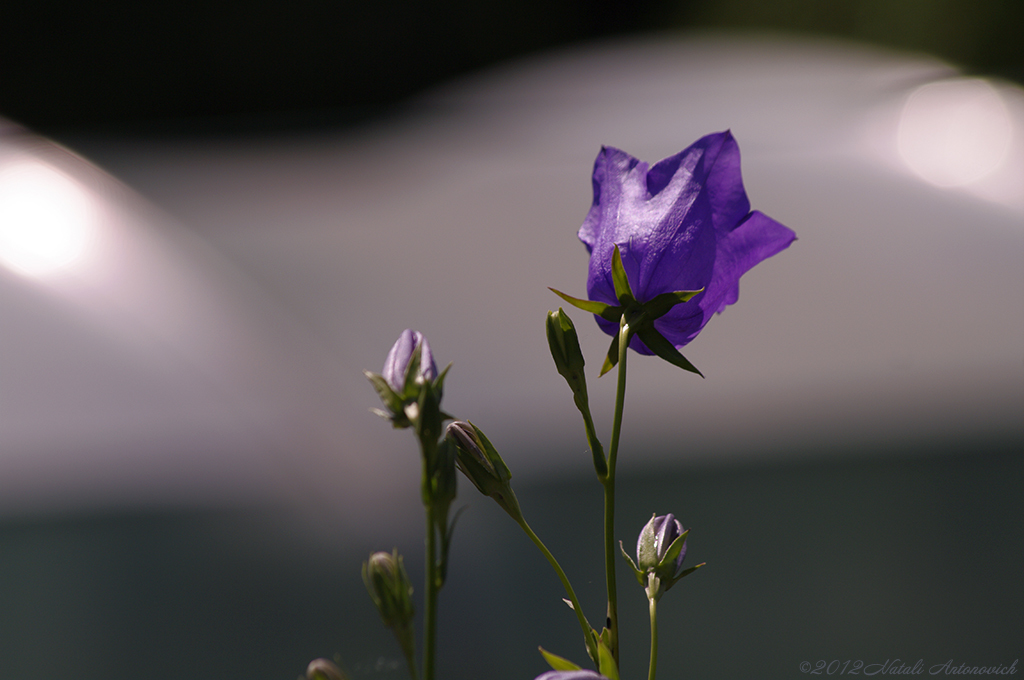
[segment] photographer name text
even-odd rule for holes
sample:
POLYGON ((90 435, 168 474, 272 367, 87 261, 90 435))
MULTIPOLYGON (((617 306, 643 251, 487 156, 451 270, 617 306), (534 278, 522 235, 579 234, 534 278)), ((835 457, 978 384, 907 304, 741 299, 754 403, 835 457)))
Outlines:
POLYGON ((965 663, 956 663, 953 659, 926 667, 922 658, 913 665, 898 659, 888 659, 883 663, 866 663, 861 660, 819 660, 815 662, 804 661, 798 666, 801 672, 810 675, 920 675, 926 672, 930 675, 1009 675, 1016 674, 1018 660, 1014 660, 1009 666, 1003 664, 991 665, 972 665, 965 663))

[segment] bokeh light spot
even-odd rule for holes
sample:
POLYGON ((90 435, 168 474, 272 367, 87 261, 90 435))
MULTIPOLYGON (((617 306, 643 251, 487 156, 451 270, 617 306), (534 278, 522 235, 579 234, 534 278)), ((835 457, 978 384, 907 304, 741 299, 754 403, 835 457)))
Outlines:
POLYGON ((898 128, 898 148, 901 157, 908 167, 923 179, 939 187, 966 186, 983 179, 1000 169, 1008 155, 1014 132, 1010 114, 998 92, 986 81, 979 79, 956 79, 926 84, 913 91, 904 104, 898 128))
POLYGON ((94 205, 88 194, 77 182, 46 163, 33 159, 21 159, 0 165, 0 262, 16 272, 31 276, 40 276, 62 269, 82 255, 94 226, 94 205))

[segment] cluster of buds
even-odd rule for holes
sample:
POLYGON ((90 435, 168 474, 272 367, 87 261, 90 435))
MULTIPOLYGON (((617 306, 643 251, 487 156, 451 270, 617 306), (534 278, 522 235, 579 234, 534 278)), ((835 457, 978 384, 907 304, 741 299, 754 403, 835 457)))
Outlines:
POLYGON ((632 568, 640 584, 645 588, 648 598, 656 601, 677 582, 700 567, 703 563, 679 572, 686 554, 686 542, 689 531, 684 529, 678 520, 671 514, 653 517, 642 530, 637 543, 637 558, 636 562, 626 553, 620 541, 620 549, 632 568))

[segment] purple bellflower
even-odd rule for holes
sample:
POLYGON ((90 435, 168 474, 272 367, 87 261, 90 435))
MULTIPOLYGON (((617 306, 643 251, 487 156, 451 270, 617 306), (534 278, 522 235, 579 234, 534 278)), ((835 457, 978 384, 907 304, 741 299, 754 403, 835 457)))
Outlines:
MULTIPOLYGON (((594 200, 577 235, 591 253, 587 286, 589 301, 583 301, 558 293, 567 301, 597 315, 597 322, 603 331, 617 337, 622 314, 638 321, 629 346, 640 354, 656 354, 692 372, 698 372, 677 351, 695 338, 715 313, 719 313, 738 299, 740 277, 758 263, 788 247, 796 239, 794 232, 756 210, 752 212, 741 178, 739 148, 730 131, 706 135, 686 149, 651 166, 620 150, 604 146, 595 161, 593 176, 594 200), (622 272, 617 283, 616 267, 622 272)), ((610 353, 606 371, 618 360, 610 353)))

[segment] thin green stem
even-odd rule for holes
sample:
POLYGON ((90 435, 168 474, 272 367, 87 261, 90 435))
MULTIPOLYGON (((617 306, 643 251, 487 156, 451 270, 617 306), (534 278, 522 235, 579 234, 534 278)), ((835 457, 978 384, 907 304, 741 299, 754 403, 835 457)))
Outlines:
POLYGON ((437 541, 435 527, 434 506, 429 504, 426 508, 426 558, 424 640, 423 669, 422 676, 424 680, 434 680, 435 661, 438 581, 437 566, 437 541))
POLYGON ((607 463, 603 449, 599 439, 598 439, 586 395, 581 396, 578 394, 574 396, 574 401, 583 418, 587 440, 592 453, 596 473, 599 479, 602 483, 607 475, 607 463))
POLYGON ((654 598, 650 598, 649 603, 651 634, 651 647, 648 680, 655 680, 657 662, 658 640, 656 601, 654 598))
POLYGON ((396 629, 396 637, 398 637, 408 668, 409 673, 411 680, 418 680, 414 644, 414 635, 411 629, 411 624, 403 628, 403 634, 398 634, 396 629))
POLYGON ((628 345, 633 333, 623 315, 618 336, 618 375, 614 418, 608 457, 608 474, 603 481, 605 506, 604 523, 606 578, 608 599, 607 620, 606 624, 609 631, 609 647, 615 662, 619 663, 619 645, 617 607, 617 592, 615 572, 616 553, 614 543, 615 474, 618 448, 624 407, 626 384, 626 365, 628 345))
POLYGON ((576 614, 583 633, 588 651, 596 664, 598 662, 597 641, 593 630, 583 613, 580 603, 566 575, 553 555, 524 519, 517 521, 521 527, 547 559, 556 572, 568 595, 573 609, 576 614))

